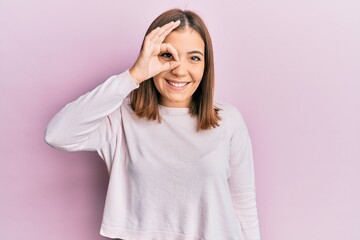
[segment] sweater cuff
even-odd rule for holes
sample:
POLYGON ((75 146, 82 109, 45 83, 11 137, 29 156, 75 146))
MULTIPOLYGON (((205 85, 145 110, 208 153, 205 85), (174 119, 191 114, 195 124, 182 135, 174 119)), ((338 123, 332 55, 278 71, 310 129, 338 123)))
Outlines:
POLYGON ((123 73, 126 74, 129 79, 131 79, 131 80, 133 84, 134 88, 138 88, 139 86, 140 85, 136 83, 136 82, 131 75, 129 71, 129 69, 128 69, 123 73))

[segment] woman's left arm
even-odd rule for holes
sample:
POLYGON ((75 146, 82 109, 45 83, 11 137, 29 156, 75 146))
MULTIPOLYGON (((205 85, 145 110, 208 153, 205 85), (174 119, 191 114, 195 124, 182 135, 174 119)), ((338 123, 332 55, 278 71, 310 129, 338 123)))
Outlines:
POLYGON ((236 110, 234 120, 234 131, 231 139, 230 150, 231 157, 230 160, 231 175, 228 181, 234 209, 239 221, 246 240, 260 240, 259 222, 258 220, 256 200, 255 183, 255 179, 253 157, 251 140, 245 123, 240 113, 236 110))

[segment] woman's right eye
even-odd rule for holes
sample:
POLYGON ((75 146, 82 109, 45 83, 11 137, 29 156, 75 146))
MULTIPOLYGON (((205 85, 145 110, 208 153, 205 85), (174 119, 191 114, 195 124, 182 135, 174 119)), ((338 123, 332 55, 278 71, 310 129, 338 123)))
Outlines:
POLYGON ((162 53, 160 56, 166 59, 172 60, 173 59, 172 54, 168 53, 162 53))

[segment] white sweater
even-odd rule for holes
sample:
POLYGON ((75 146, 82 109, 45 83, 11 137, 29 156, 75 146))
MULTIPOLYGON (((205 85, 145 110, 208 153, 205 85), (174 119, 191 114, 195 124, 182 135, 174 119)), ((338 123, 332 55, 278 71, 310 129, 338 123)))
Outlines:
POLYGON ((105 162, 110 175, 109 184, 100 234, 107 237, 130 240, 260 240, 255 193, 255 182, 251 141, 243 118, 235 107, 225 104, 217 104, 221 118, 220 126, 211 130, 196 132, 196 119, 190 116, 188 108, 172 108, 160 106, 162 122, 152 121, 137 117, 129 105, 128 93, 138 87, 127 71, 119 75, 112 76, 94 89, 68 104, 55 115, 46 128, 45 141, 54 148, 67 151, 96 151, 105 162))

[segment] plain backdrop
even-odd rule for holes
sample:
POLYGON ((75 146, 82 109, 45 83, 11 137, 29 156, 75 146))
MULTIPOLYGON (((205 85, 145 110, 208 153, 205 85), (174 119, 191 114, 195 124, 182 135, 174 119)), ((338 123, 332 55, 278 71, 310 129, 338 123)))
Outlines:
POLYGON ((0 238, 10 240, 55 240, 104 239, 99 233, 108 179, 105 165, 95 152, 68 153, 55 150, 44 142, 45 128, 51 117, 67 103, 91 90, 110 76, 125 71, 136 59, 144 34, 151 21, 163 11, 175 7, 194 10, 203 17, 212 35, 215 53, 216 75, 216 99, 234 104, 243 114, 253 142, 257 190, 257 198, 262 240, 360 240, 360 126, 360 2, 356 0, 292 0, 252 1, 237 0, 207 1, 154 0, 150 1, 92 0, 0 0, 0 146, 1 150, 0 173, 0 238))

